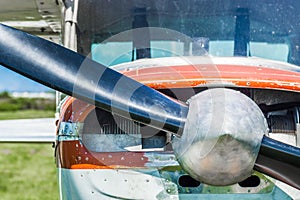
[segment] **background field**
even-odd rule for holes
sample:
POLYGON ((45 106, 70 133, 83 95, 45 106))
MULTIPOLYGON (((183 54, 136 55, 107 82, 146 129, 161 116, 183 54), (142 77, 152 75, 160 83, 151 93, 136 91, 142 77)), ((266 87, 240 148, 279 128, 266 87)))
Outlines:
POLYGON ((55 163, 54 156, 54 150, 51 144, 17 144, 19 143, 8 144, 0 143, 0 200, 55 200, 59 199, 59 196, 55 163))
MULTIPOLYGON (((19 143, 0 143, 0 200, 55 200, 59 199, 59 194, 54 154, 54 150, 51 144, 19 143)), ((42 118, 54 117, 55 109, 55 100, 44 99, 38 98, 34 99, 22 98, 12 98, 8 92, 2 92, 0 95, 0 120, 15 119, 42 118)), ((1 136, 1 129, 0 131, 0 138, 1 136)))
POLYGON ((18 119, 25 119, 42 118, 53 118, 54 116, 54 111, 48 110, 37 110, 29 109, 31 110, 26 110, 8 111, 0 111, 0 120, 18 119))

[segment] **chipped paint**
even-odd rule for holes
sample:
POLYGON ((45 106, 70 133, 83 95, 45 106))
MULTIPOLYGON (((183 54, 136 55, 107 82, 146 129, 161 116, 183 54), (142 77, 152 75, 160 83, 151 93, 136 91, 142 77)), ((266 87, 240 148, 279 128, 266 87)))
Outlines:
MULTIPOLYGON (((179 184, 179 178, 187 174, 181 168, 172 152, 132 152, 128 151, 118 152, 95 152, 88 149, 81 141, 81 131, 84 120, 95 107, 72 97, 68 97, 60 108, 61 112, 60 120, 57 131, 58 137, 56 152, 57 152, 57 165, 61 178, 62 196, 64 200, 73 198, 80 199, 149 199, 197 199, 201 198, 220 199, 222 193, 235 194, 233 199, 253 199, 262 197, 272 199, 275 193, 282 199, 290 198, 262 175, 254 173, 261 179, 259 187, 243 188, 237 184, 223 187, 214 187, 202 184, 196 187, 184 187, 179 184)), ((160 58, 162 59, 140 60, 129 64, 115 65, 114 69, 121 71, 126 75, 156 89, 167 88, 212 87, 221 87, 270 88, 278 90, 300 91, 300 77, 299 68, 293 65, 260 59, 236 58, 210 58, 211 60, 201 60, 190 62, 177 58, 160 58)))
POLYGON ((270 61, 269 60, 254 58, 215 58, 213 57, 209 59, 200 57, 193 58, 187 57, 181 58, 163 58, 138 61, 130 63, 131 69, 130 71, 123 71, 123 67, 129 64, 123 64, 113 67, 117 70, 119 70, 128 76, 155 89, 172 88, 197 87, 200 86, 205 87, 210 85, 226 83, 225 86, 236 87, 269 88, 293 91, 300 91, 300 84, 298 83, 300 78, 300 68, 296 66, 287 63, 270 61), (157 64, 150 65, 146 62, 152 62, 157 64))

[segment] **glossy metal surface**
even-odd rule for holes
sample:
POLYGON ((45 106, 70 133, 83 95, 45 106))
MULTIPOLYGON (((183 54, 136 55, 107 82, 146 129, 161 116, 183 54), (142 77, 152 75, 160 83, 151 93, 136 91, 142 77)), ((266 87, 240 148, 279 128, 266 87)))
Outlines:
POLYGON ((0 24, 0 64, 29 78, 54 89, 83 100, 116 114, 150 125, 157 128, 173 132, 173 133, 182 132, 182 130, 187 111, 187 105, 175 101, 160 93, 113 70, 108 68, 63 47, 34 36, 0 24))
POLYGON ((189 101, 189 110, 185 127, 182 137, 179 139, 174 138, 173 148, 178 159, 182 167, 194 178, 202 182, 212 185, 229 185, 243 180, 250 176, 256 159, 258 154, 262 138, 268 131, 268 126, 265 117, 257 105, 252 100, 242 93, 233 90, 221 88, 217 88, 204 91, 192 97, 189 101))
POLYGON ((259 171, 269 175, 290 185, 300 190, 300 148, 293 146, 288 145, 284 143, 274 140, 268 137, 264 137, 261 144, 260 153, 256 161, 254 168, 259 171))

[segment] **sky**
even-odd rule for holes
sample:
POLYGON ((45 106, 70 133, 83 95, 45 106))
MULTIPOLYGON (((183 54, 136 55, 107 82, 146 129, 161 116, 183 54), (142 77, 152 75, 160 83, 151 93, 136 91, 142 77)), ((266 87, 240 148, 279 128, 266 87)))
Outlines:
POLYGON ((11 92, 42 92, 51 91, 53 90, 49 88, 33 81, 18 74, 12 71, 7 69, 4 67, 0 65, 0 92, 6 91, 11 92))

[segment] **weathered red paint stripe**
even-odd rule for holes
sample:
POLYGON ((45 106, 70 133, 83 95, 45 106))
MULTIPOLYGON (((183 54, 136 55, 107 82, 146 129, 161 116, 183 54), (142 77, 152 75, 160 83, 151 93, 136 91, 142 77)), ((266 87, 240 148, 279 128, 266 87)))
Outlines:
POLYGON ((148 158, 144 154, 143 152, 92 152, 87 149, 79 140, 74 140, 70 141, 61 141, 58 143, 57 150, 59 162, 58 162, 58 167, 62 168, 73 169, 84 169, 88 167, 93 169, 108 168, 144 168, 146 163, 148 162, 148 158))

